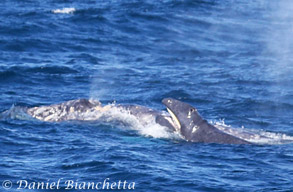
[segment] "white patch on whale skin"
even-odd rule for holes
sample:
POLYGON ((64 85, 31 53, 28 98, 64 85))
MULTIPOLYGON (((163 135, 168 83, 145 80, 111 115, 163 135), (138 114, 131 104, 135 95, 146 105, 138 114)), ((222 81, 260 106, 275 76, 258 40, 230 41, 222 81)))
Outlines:
POLYGON ((195 125, 192 130, 192 133, 195 133, 198 129, 199 127, 196 125, 195 125))
POLYGON ((190 120, 191 116, 191 111, 189 111, 188 114, 187 118, 189 118, 190 120))

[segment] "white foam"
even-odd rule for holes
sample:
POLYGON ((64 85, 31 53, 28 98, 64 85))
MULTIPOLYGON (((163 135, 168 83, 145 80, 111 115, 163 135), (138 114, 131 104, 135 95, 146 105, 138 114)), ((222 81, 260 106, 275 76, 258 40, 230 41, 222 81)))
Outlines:
POLYGON ((157 138, 162 138, 177 139, 179 138, 178 134, 170 132, 167 127, 162 126, 156 123, 154 117, 150 115, 147 115, 142 118, 138 118, 133 115, 130 114, 129 111, 119 109, 119 108, 114 107, 110 110, 106 112, 105 112, 101 118, 102 121, 111 122, 118 122, 123 127, 127 129, 135 130, 140 134, 144 136, 152 137, 157 138))
POLYGON ((62 9, 58 9, 52 10, 53 13, 58 14, 71 14, 75 12, 77 10, 74 8, 64 8, 62 9))
POLYGON ((219 122, 213 122, 214 126, 221 130, 222 131, 240 138, 252 143, 259 144, 281 144, 292 143, 293 141, 293 137, 282 133, 275 133, 267 131, 262 130, 250 129, 242 127, 240 128, 234 128, 228 125, 227 126, 223 120, 219 122))

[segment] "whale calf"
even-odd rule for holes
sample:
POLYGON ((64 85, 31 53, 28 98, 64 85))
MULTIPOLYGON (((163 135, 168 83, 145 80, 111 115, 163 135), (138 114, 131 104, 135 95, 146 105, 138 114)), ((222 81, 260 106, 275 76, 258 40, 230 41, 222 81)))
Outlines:
POLYGON ((170 98, 166 98, 161 101, 165 105, 173 120, 177 125, 178 131, 183 137, 186 140, 192 142, 209 143, 232 144, 252 144, 245 140, 229 134, 222 131, 210 124, 199 115, 196 108, 188 104, 175 99, 170 98))

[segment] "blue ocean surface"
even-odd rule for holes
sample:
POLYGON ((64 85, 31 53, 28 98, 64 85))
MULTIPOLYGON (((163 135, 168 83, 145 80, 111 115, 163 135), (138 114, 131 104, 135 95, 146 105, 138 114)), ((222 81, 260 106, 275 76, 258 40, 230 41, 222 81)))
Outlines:
MULTIPOLYGON (((288 0, 273 1, 253 0, 160 0, 156 1, 78 0, 0 0, 0 113, 10 109, 16 110, 26 107, 55 104, 78 98, 90 98, 98 100, 105 104, 114 103, 143 105, 158 110, 166 110, 160 101, 164 98, 171 97, 186 102, 196 107, 201 115, 208 121, 241 129, 251 130, 269 136, 277 141, 293 139, 293 2, 288 0)), ((252 145, 234 145, 193 143, 171 136, 156 126, 144 127, 128 126, 117 123, 73 122, 45 122, 28 119, 19 115, 14 118, 1 118, 0 125, 0 191, 100 191, 104 189, 83 189, 83 182, 100 182, 117 183, 114 190, 118 190, 118 181, 127 182, 126 189, 120 191, 257 191, 293 191, 293 142, 252 145), (60 180, 60 189, 38 189, 32 186, 34 182, 56 183, 60 180), (66 189, 66 181, 74 182, 74 188, 66 189), (127 188, 131 184, 135 183, 134 190, 127 188), (28 184, 20 186, 20 179, 28 184)))

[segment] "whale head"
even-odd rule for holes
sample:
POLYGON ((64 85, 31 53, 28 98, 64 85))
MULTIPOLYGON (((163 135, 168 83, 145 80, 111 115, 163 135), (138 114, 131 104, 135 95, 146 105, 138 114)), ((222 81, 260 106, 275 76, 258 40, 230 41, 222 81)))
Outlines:
POLYGON ((196 134, 199 130, 201 125, 204 121, 197 111, 197 109, 192 106, 188 104, 175 99, 170 98, 166 98, 162 100, 162 103, 166 106, 167 110, 170 114, 174 122, 179 128, 179 133, 187 140, 192 140, 193 135, 196 134))

